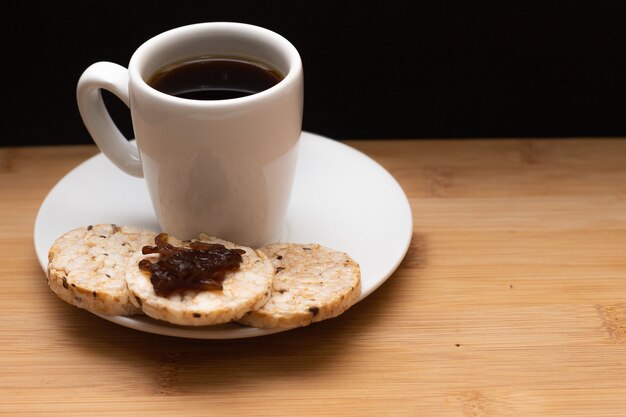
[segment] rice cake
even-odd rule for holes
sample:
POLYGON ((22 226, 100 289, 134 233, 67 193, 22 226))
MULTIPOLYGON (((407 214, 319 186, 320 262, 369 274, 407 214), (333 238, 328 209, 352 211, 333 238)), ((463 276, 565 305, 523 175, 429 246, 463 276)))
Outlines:
POLYGON ((273 284, 272 295, 268 302, 258 310, 249 312, 240 319, 239 323, 255 327, 267 329, 281 328, 286 329, 304 326, 341 315, 359 299, 361 292, 359 265, 347 254, 315 244, 301 244, 277 243, 268 245, 260 249, 271 261, 275 269, 273 284))
POLYGON ((191 241, 178 241, 173 236, 168 236, 168 243, 178 247, 188 247, 189 243, 195 241, 220 244, 229 249, 242 249, 244 252, 239 270, 226 273, 222 290, 188 290, 178 291, 166 297, 157 295, 150 280, 150 273, 139 269, 138 263, 145 258, 156 262, 159 255, 137 253, 128 265, 126 277, 128 286, 135 297, 137 304, 145 314, 153 318, 180 325, 197 326, 226 323, 238 319, 248 311, 261 307, 270 298, 274 271, 272 264, 262 252, 257 252, 250 248, 212 237, 201 235, 199 239, 191 241))
POLYGON ((137 228, 110 224, 99 224, 74 229, 57 238, 49 250, 48 259, 47 277, 50 288, 58 297, 72 305, 100 314, 111 315, 126 315, 141 314, 141 311, 132 300, 132 296, 127 287, 125 278, 128 261, 143 246, 151 242, 155 236, 154 232, 137 228))

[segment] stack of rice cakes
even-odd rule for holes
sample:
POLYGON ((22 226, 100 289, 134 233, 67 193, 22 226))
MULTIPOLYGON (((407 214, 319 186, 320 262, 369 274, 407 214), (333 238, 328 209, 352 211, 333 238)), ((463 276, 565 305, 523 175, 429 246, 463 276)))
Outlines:
POLYGON ((358 301, 361 293, 359 265, 347 254, 315 244, 277 243, 254 249, 213 237, 202 235, 191 241, 180 241, 170 235, 166 242, 179 248, 189 248, 193 242, 203 242, 240 250, 242 261, 238 270, 226 272, 221 290, 204 290, 186 289, 164 296, 157 295, 150 280, 150 273, 138 267, 143 258, 156 263, 160 254, 142 254, 142 247, 155 244, 155 232, 132 227, 107 224, 98 224, 72 230, 57 238, 49 251, 48 282, 51 289, 61 299, 73 305, 99 314, 112 315, 127 315, 144 314, 156 319, 183 326, 203 326, 233 322, 264 329, 287 329, 304 326, 340 315, 358 301))

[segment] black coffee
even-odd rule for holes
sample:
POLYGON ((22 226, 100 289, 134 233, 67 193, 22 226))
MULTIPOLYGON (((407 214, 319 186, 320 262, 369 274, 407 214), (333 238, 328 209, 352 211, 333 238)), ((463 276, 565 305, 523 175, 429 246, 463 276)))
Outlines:
POLYGON ((183 98, 199 100, 219 100, 236 98, 251 95, 265 90, 277 84, 283 77, 279 72, 262 64, 234 57, 199 57, 166 66, 154 73, 148 80, 148 84, 154 88, 164 93, 183 98))

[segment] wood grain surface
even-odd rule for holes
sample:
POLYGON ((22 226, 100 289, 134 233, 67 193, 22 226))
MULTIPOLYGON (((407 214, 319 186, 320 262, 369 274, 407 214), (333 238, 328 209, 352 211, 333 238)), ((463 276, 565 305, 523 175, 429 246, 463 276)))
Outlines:
POLYGON ((455 416, 464 417, 511 416, 626 416, 626 139, 605 139, 401 141, 347 141, 378 161, 396 177, 409 197, 415 221, 412 244, 402 265, 381 288, 340 317, 303 328, 259 338, 232 340, 188 340, 139 332, 112 323, 62 302, 49 290, 33 249, 33 224, 40 204, 51 187, 66 173, 98 150, 91 146, 0 148, 0 415, 5 416, 226 416, 455 416))

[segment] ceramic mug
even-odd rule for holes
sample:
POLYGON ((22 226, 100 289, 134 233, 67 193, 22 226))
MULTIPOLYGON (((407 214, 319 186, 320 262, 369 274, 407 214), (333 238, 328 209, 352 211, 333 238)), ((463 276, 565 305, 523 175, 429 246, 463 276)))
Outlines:
POLYGON ((303 110, 303 71, 299 53, 289 41, 272 31, 252 25, 228 22, 211 22, 184 26, 164 32, 145 42, 134 52, 127 68, 110 62, 97 62, 84 71, 77 85, 77 102, 83 121, 97 146, 115 165, 130 175, 145 178, 154 209, 162 230, 181 239, 195 238, 202 233, 254 247, 279 240, 284 227, 296 165, 303 110), (266 64, 283 74, 284 78, 268 89, 248 96, 222 100, 198 100, 181 98, 157 91, 146 82, 153 73, 168 64, 203 55, 243 57, 266 64), (136 145, 126 139, 117 128, 106 110, 101 94, 102 88, 112 92, 130 108, 136 145))

